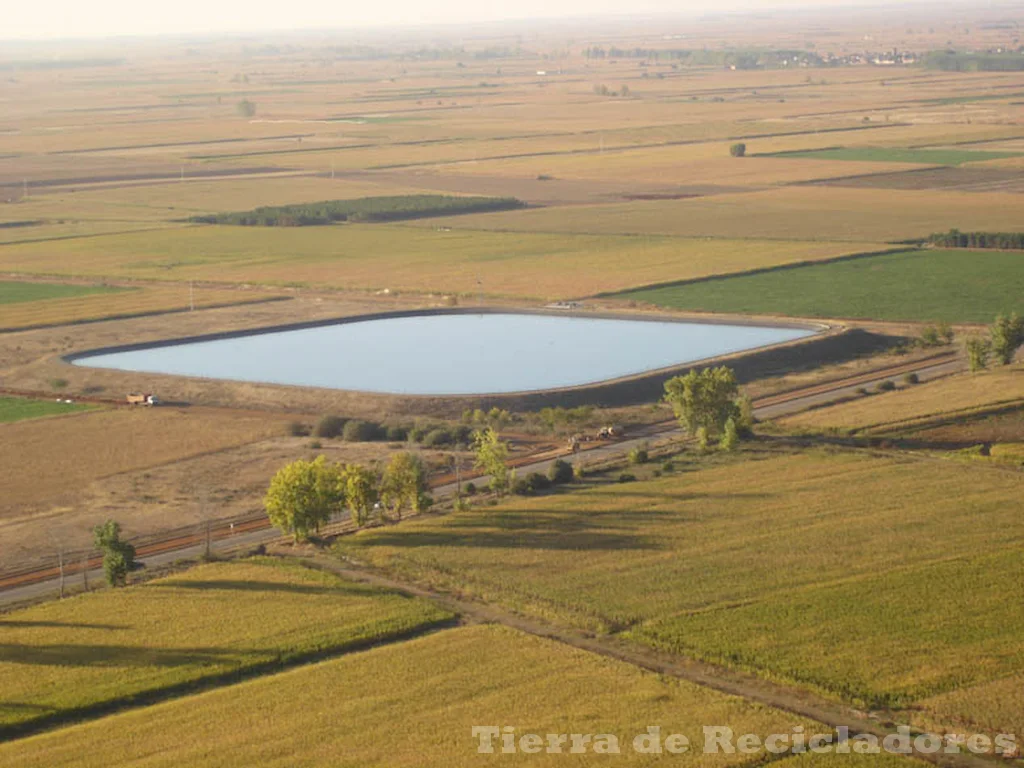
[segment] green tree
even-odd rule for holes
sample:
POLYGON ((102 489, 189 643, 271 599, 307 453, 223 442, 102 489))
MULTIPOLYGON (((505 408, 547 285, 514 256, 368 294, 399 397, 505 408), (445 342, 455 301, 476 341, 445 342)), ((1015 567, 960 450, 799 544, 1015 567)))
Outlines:
POLYGON ((729 150, 732 157, 745 157, 747 148, 745 143, 736 143, 731 145, 729 150))
POLYGON ((246 99, 244 99, 236 104, 236 110, 238 114, 244 117, 249 118, 253 117, 256 113, 256 104, 246 99))
POLYGON ((945 345, 949 345, 953 343, 955 335, 953 328, 947 321, 940 321, 937 325, 937 331, 940 338, 945 345))
POLYGON ((1007 317, 1000 314, 990 328, 990 343, 992 355, 999 364, 1008 365, 1012 362, 1018 348, 1024 344, 1024 319, 1014 313, 1007 317))
POLYGON ((723 366, 714 369, 692 370, 684 376, 677 376, 665 382, 665 399, 671 406, 682 427, 691 435, 696 436, 697 430, 703 428, 708 439, 716 437, 723 431, 728 420, 740 417, 737 402, 739 392, 735 374, 730 368, 723 366))
POLYGON ((298 460, 281 468, 271 480, 264 502, 271 523, 283 532, 292 534, 296 542, 308 538, 311 532, 318 532, 321 526, 329 520, 331 515, 342 510, 345 502, 344 485, 342 481, 342 469, 336 464, 328 464, 323 455, 311 461, 298 460))
POLYGON ((135 555, 136 551, 134 546, 120 539, 121 527, 115 520, 108 519, 104 524, 97 526, 93 529, 95 547, 103 552, 103 567, 108 584, 112 586, 123 586, 127 580, 127 574, 136 567, 135 555))
POLYGON ((968 358, 970 372, 977 372, 987 368, 991 351, 991 342, 987 339, 976 337, 967 340, 965 344, 965 348, 968 358))
POLYGON ((376 472, 360 465, 350 464, 344 467, 341 474, 346 503, 350 511, 353 521, 360 527, 366 525, 369 521, 375 505, 379 498, 379 479, 376 472))
POLYGON ((483 430, 475 432, 473 438, 473 449, 475 456, 474 467, 478 470, 491 477, 490 488, 500 497, 507 492, 513 480, 514 474, 507 465, 508 451, 508 444, 501 441, 497 432, 489 427, 483 430))
POLYGON ((426 493, 428 487, 426 469, 421 458, 413 452, 401 452, 394 456, 385 469, 381 483, 381 500, 384 505, 397 519, 401 521, 404 509, 408 508, 417 513, 424 510, 429 505, 426 493))
POLYGON ((733 451, 737 446, 739 442, 739 436, 735 418, 731 417, 726 421, 725 426, 719 441, 719 447, 724 451, 733 451))

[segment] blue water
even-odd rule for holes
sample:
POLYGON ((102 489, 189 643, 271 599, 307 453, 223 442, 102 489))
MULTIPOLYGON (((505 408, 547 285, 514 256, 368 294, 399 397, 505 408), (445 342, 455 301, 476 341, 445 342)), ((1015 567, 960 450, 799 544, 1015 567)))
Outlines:
POLYGON ((799 329, 512 314, 444 314, 372 320, 91 356, 76 360, 77 365, 139 372, 399 394, 450 395, 517 392, 583 385, 810 336, 814 331, 799 329))

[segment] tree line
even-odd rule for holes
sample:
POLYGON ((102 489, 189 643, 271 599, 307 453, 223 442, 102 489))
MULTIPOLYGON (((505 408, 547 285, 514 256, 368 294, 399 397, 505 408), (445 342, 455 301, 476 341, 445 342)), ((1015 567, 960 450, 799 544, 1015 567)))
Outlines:
POLYGON ((947 232, 932 234, 929 238, 929 243, 942 247, 1011 250, 1024 250, 1024 232, 962 232, 957 229, 952 229, 947 232))
POLYGON ((315 226, 346 222, 387 222, 439 216, 509 210, 525 207, 525 203, 515 198, 503 198, 472 196, 465 197, 438 195, 410 195, 406 196, 388 196, 326 201, 280 206, 265 206, 249 211, 192 216, 187 220, 192 223, 246 226, 315 226))

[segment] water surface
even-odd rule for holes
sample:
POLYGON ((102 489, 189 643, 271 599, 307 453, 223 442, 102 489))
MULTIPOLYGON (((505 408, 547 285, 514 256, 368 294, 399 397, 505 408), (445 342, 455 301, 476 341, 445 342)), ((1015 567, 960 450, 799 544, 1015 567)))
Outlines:
POLYGON ((805 337, 815 332, 804 329, 577 317, 573 316, 510 314, 445 314, 377 319, 95 355, 78 358, 75 363, 82 366, 253 382, 321 387, 392 394, 449 395, 520 392, 589 384, 805 337))

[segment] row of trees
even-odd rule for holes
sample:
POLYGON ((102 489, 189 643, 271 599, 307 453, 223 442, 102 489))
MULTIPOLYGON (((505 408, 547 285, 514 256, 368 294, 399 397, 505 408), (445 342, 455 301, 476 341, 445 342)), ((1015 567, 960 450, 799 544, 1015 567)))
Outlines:
POLYGON ((349 200, 334 200, 282 206, 268 206, 242 212, 193 216, 188 221, 196 223, 248 226, 305 226, 326 225, 342 222, 388 222, 436 216, 497 211, 522 208, 525 204, 519 199, 473 196, 418 195, 369 197, 349 200))
POLYGON ((271 480, 264 502, 271 523, 281 531, 292 535, 296 541, 304 540, 315 534, 336 514, 348 509, 354 522, 360 526, 367 525, 376 514, 383 520, 401 520, 404 511, 421 512, 433 502, 427 492, 427 471, 420 457, 412 452, 402 452, 394 455, 382 472, 356 464, 329 463, 323 455, 309 461, 297 460, 280 469, 271 480))
POLYGON ((949 232, 932 234, 929 238, 929 242, 934 245, 943 247, 1009 250, 1024 250, 1024 232, 963 232, 952 228, 949 232))
POLYGON ((967 340, 965 344, 970 370, 976 372, 987 368, 991 362, 1001 365, 1008 365, 1013 361, 1017 351, 1024 343, 1024 318, 1019 317, 1015 312, 1009 315, 999 315, 991 326, 987 337, 975 337, 967 340))

